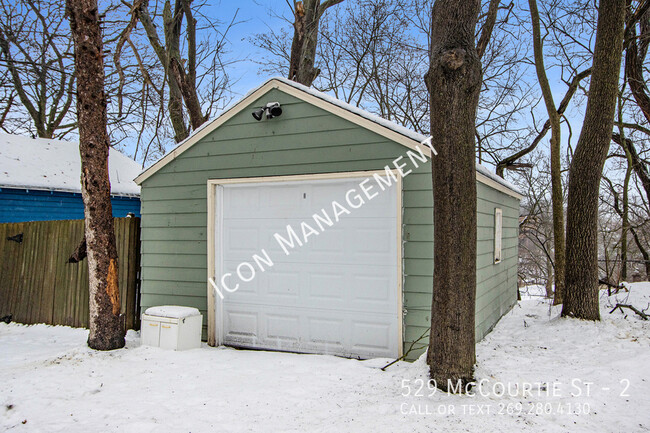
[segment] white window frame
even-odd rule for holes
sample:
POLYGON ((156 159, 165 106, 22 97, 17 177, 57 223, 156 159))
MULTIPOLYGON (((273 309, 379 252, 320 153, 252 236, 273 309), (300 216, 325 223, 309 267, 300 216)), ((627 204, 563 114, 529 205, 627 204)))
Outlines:
POLYGON ((502 208, 495 208, 494 217, 494 264, 500 263, 502 260, 502 247, 503 229, 503 225, 502 208))

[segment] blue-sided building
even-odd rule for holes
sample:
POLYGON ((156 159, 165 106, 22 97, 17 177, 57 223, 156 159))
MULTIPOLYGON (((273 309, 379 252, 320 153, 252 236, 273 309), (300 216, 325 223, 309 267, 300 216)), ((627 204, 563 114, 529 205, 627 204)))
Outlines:
MULTIPOLYGON (((0 223, 55 220, 84 219, 84 212, 80 185, 81 166, 78 143, 51 139, 34 139, 23 136, 0 134, 0 223)), ((132 181, 141 171, 140 165, 115 149, 111 149, 109 155, 109 167, 111 186, 113 217, 124 217, 130 213, 140 217, 140 187, 132 181)))

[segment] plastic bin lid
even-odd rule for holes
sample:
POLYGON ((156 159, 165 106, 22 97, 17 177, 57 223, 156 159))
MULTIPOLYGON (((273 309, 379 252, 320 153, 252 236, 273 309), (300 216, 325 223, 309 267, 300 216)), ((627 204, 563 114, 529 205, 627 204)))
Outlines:
POLYGON ((153 316, 173 318, 181 319, 183 318, 200 315, 198 308, 179 306, 155 306, 147 309, 144 314, 153 316))

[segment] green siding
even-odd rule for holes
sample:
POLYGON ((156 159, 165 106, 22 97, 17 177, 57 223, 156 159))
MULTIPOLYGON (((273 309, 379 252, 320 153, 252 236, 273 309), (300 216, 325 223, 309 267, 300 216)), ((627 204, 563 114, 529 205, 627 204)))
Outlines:
MULTIPOLYGON (((476 335, 477 341, 483 338, 494 326, 502 315, 506 313, 516 303, 518 250, 518 231, 519 201, 512 197, 477 181, 477 288, 476 311, 476 335), (494 265, 494 208, 502 208, 503 217, 502 261, 494 265)), ((404 190, 404 261, 405 265, 404 304, 408 312, 405 318, 405 350, 426 331, 430 324, 431 297, 433 281, 433 224, 427 223, 433 219, 433 201, 431 187, 430 168, 424 177, 419 173, 412 178, 416 181, 409 184, 410 177, 405 177, 404 190)), ((415 345, 408 359, 415 359, 425 350, 428 338, 415 345)))
MULTIPOLYGON (((291 175, 370 170, 380 170, 398 156, 405 154, 406 148, 377 134, 277 90, 272 90, 226 122, 143 182, 141 195, 142 231, 142 308, 163 304, 174 304, 198 307, 206 319, 207 249, 207 179, 291 175), (252 109, 272 100, 281 102, 284 115, 271 121, 255 122, 251 115, 252 109)), ((478 250, 477 337, 481 339, 516 301, 517 234, 518 200, 478 183, 478 250), (504 236, 503 243, 503 261, 496 265, 492 264, 494 211, 497 206, 503 209, 504 236)), ((405 349, 429 327, 433 268, 433 216, 430 165, 425 164, 403 179, 404 294, 405 349)))

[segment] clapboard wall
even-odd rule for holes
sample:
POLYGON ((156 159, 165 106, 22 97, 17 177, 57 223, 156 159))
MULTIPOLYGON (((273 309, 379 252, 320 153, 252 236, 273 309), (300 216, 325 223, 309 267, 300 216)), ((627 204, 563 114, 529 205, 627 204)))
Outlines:
MULTIPOLYGON (((13 188, 0 188, 0 223, 80 219, 84 219, 84 209, 81 194, 69 192, 13 188)), ((112 196, 111 201, 114 218, 125 217, 131 212, 135 217, 140 217, 140 201, 139 197, 112 196)))
MULTIPOLYGON (((274 88, 188 149, 143 182, 141 191, 142 231, 142 309, 156 305, 172 304, 196 307, 207 316, 207 179, 215 179, 379 170, 405 152, 406 148, 380 135, 274 88), (282 116, 270 122, 254 122, 250 111, 269 101, 279 101, 283 108, 282 116)), ((516 301, 517 239, 518 200, 479 182, 478 260, 477 335, 480 339, 516 301), (498 264, 493 264, 494 206, 503 208, 504 219, 503 260, 498 264)), ((404 345, 405 349, 429 327, 433 271, 433 216, 430 165, 424 165, 403 179, 403 221, 404 345)))

